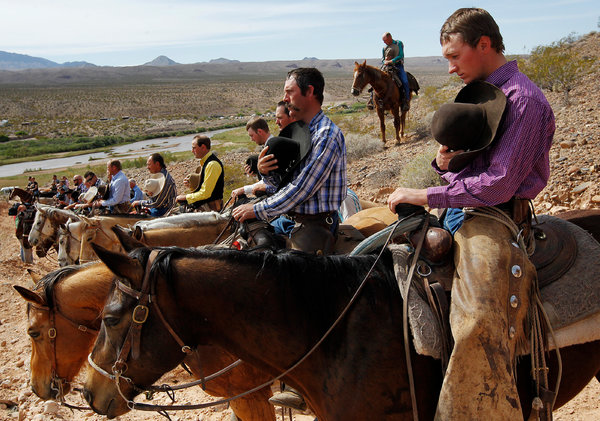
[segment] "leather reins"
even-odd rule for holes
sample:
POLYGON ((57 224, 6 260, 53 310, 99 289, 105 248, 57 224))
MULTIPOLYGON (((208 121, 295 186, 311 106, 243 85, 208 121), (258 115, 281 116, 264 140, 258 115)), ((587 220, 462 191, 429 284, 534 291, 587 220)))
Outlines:
MULTIPOLYGON (((154 304, 160 319, 166 327, 169 332, 182 348, 182 352, 188 354, 192 352, 190 347, 185 345, 163 316, 157 303, 151 299, 150 270, 152 263, 158 255, 159 250, 153 250, 148 259, 140 292, 117 280, 117 288, 138 301, 132 315, 132 322, 124 342, 112 367, 112 374, 106 371, 93 361, 92 354, 88 354, 88 361, 91 367, 103 376, 113 380, 120 395, 127 403, 128 408, 146 411, 155 411, 167 416, 165 410, 190 410, 199 409, 221 405, 253 393, 268 386, 287 375, 307 359, 322 343, 345 316, 358 297, 392 237, 398 224, 416 214, 412 214, 396 222, 375 260, 351 298, 338 317, 323 335, 307 353, 285 371, 266 382, 251 389, 232 397, 202 404, 176 405, 156 405, 139 403, 127 398, 120 388, 120 379, 122 378, 126 381, 138 392, 151 392, 155 390, 164 390, 160 387, 152 386, 147 389, 142 389, 136 386, 130 378, 123 376, 128 367, 126 362, 129 355, 136 359, 133 355, 139 356, 139 345, 141 329, 149 314, 149 305, 154 304)), ((409 273, 413 273, 424 236, 423 234, 409 273)), ((413 414, 416 414, 416 403, 414 387, 414 382, 411 381, 411 396, 413 403, 413 414)), ((220 372, 228 370, 231 365, 220 372)), ((410 361, 409 355, 406 360, 410 361)))

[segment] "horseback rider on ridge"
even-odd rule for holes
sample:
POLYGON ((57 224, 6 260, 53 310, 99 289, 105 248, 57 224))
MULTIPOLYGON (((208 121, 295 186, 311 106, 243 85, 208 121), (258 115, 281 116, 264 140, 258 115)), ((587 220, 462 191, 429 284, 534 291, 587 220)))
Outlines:
POLYGON ((410 107, 409 105, 410 97, 410 89, 408 79, 404 67, 404 47, 402 41, 393 39, 389 31, 383 34, 382 39, 386 46, 382 50, 382 63, 394 80, 398 85, 400 90, 404 92, 401 109, 403 111, 408 111, 410 107))

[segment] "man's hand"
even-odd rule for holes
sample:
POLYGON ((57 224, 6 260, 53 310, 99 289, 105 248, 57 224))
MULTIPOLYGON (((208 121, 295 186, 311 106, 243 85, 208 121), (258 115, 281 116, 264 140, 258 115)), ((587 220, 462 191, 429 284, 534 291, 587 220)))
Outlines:
POLYGON ((184 179, 183 184, 187 187, 189 187, 189 181, 190 177, 188 174, 184 179))
POLYGON ((393 61, 391 60, 384 60, 384 64, 387 65, 389 65, 393 63, 393 61))
POLYGON ((239 187, 241 188, 234 189, 231 193, 231 198, 235 201, 239 195, 243 195, 244 193, 244 187, 239 187))
POLYGON ((232 211, 232 215, 235 220, 241 222, 251 219, 256 219, 256 215, 253 209, 253 204, 248 203, 243 205, 239 206, 232 211))
POLYGON ((443 171, 447 171, 450 160, 455 156, 465 151, 459 150, 450 152, 450 151, 446 145, 440 145, 436 157, 436 163, 439 169, 443 171))
POLYGON ((407 203, 415 205, 423 206, 427 204, 427 189, 418 189, 402 188, 402 187, 395 190, 388 198, 388 206, 391 212, 396 213, 395 209, 398 204, 403 203, 407 203))
POLYGON ((252 192, 253 195, 257 196, 257 192, 266 192, 266 188, 267 188, 266 184, 262 183, 259 184, 253 187, 252 192))
POLYGON ((179 195, 176 197, 176 201, 179 202, 187 202, 186 196, 184 193, 183 195, 179 195))
POLYGON ((269 172, 274 170, 278 168, 277 164, 277 160, 273 154, 267 155, 268 146, 263 149, 259 155, 258 165, 258 169, 261 174, 269 174, 269 172))
POLYGON ((131 203, 132 208, 133 207, 135 207, 140 206, 140 202, 142 201, 137 200, 131 203))

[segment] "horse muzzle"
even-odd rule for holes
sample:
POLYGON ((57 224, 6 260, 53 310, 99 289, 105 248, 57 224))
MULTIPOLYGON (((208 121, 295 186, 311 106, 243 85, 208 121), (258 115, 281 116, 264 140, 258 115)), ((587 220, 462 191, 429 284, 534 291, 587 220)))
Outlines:
POLYGON ((360 92, 358 89, 354 88, 351 89, 351 93, 353 96, 357 96, 361 93, 360 92))

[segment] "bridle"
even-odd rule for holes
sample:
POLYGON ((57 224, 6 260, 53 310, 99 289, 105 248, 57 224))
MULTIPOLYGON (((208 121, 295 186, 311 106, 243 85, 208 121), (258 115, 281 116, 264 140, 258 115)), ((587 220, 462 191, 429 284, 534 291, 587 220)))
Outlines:
POLYGON ((98 334, 98 330, 90 326, 73 320, 61 312, 56 305, 55 307, 45 306, 31 303, 28 305, 37 310, 47 312, 50 324, 47 334, 51 344, 52 354, 50 359, 51 367, 51 380, 50 389, 56 392, 56 396, 62 405, 74 409, 80 409, 84 410, 90 408, 84 407, 80 407, 71 405, 65 402, 64 397, 64 385, 71 383, 64 378, 58 375, 57 366, 57 360, 56 339, 57 335, 56 324, 56 315, 60 316, 78 330, 84 333, 96 336, 98 334))
MULTIPOLYGON (((101 375, 114 381, 119 394, 127 403, 127 407, 131 410, 157 411, 168 418, 167 410, 189 410, 206 408, 227 403, 255 392, 268 386, 287 375, 307 359, 322 343, 345 316, 362 291, 387 245, 396 230, 392 228, 386 241, 369 270, 353 295, 338 317, 318 341, 297 361, 282 373, 264 383, 242 393, 232 397, 202 404, 180 405, 154 405, 139 403, 127 398, 120 387, 120 379, 127 381, 134 390, 146 393, 146 397, 151 397, 153 392, 157 390, 164 391, 164 387, 151 386, 145 390, 136 386, 131 378, 123 376, 128 367, 126 362, 130 354, 135 359, 139 354, 139 348, 141 329, 149 314, 149 306, 152 305, 157 311, 159 318, 173 337, 181 347, 181 351, 187 354, 193 352, 191 348, 185 344, 166 321, 156 301, 152 299, 150 280, 151 265, 158 255, 159 250, 152 250, 146 264, 141 290, 137 291, 125 284, 121 280, 117 280, 116 287, 124 293, 137 300, 137 304, 133 311, 131 324, 123 344, 117 355, 117 359, 111 368, 112 374, 106 371, 93 361, 92 354, 88 354, 88 364, 101 375)), ((239 360, 216 374, 222 374, 240 361, 239 360)), ((395 222, 394 228, 398 227, 398 222, 395 222)))

